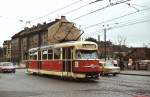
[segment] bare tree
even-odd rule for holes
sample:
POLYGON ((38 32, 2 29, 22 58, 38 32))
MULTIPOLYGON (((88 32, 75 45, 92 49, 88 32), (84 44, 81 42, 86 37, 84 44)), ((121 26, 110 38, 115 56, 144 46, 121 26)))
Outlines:
POLYGON ((127 43, 126 39, 127 41, 127 39, 128 38, 122 35, 118 35, 117 38, 117 44, 120 46, 128 44, 127 43))

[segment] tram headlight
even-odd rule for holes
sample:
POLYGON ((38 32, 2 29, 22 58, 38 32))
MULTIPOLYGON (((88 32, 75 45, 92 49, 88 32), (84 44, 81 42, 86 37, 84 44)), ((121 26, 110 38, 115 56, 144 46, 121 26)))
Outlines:
POLYGON ((75 67, 80 67, 78 65, 78 61, 75 61, 75 67))

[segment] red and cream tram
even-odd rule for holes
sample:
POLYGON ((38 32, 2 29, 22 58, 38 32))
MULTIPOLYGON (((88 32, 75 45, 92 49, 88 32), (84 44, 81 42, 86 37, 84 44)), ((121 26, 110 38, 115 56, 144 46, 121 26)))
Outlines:
POLYGON ((97 50, 98 48, 96 43, 87 41, 71 41, 69 42, 59 43, 57 44, 44 46, 30 49, 29 52, 29 59, 27 62, 27 72, 30 73, 42 74, 53 75, 63 78, 71 78, 78 79, 76 78, 91 79, 95 79, 99 77, 100 68, 99 66, 99 62, 97 54, 97 50))

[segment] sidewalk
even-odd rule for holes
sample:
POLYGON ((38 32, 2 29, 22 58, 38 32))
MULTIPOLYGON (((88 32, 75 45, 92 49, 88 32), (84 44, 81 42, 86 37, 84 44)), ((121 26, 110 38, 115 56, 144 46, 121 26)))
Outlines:
POLYGON ((129 75, 133 75, 146 76, 150 76, 150 71, 145 71, 139 70, 141 71, 133 70, 124 70, 119 72, 121 73, 119 74, 129 75))

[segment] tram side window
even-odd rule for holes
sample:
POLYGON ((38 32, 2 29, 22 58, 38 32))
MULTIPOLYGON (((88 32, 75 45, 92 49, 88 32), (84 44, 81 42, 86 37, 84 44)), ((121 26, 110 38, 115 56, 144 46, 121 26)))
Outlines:
POLYGON ((30 59, 33 60, 37 60, 37 52, 34 52, 30 53, 30 59))
POLYGON ((43 50, 42 53, 42 59, 45 60, 47 59, 47 52, 48 54, 47 50, 43 50))
POLYGON ((60 59, 60 57, 61 53, 60 48, 56 48, 54 51, 54 59, 60 59))
POLYGON ((53 50, 48 50, 48 59, 53 59, 53 50))

